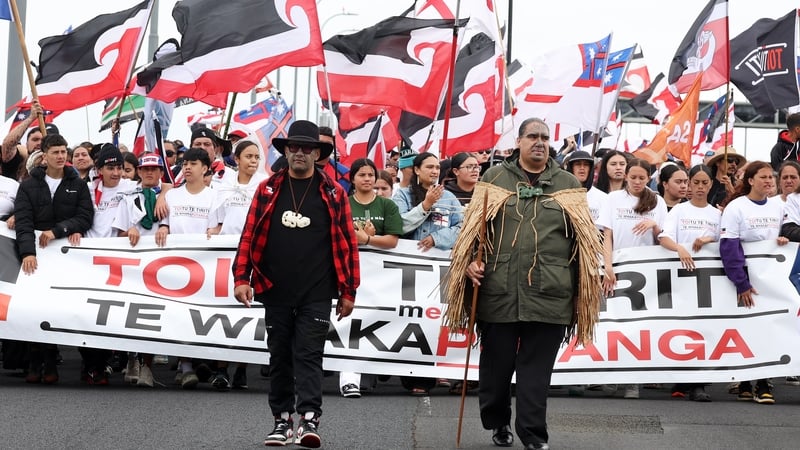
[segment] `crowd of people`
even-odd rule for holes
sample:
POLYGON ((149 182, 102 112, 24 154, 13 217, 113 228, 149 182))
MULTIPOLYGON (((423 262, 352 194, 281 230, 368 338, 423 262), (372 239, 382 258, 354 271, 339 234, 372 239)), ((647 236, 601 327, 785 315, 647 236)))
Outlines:
MULTIPOLYGON (((415 240, 420 251, 453 249, 466 226, 464 212, 480 179, 510 192, 493 221, 512 232, 489 236, 498 252, 468 265, 459 282, 481 288, 477 312, 482 344, 480 381, 466 387, 478 390, 482 420, 497 446, 512 445, 510 398, 512 373, 517 372, 517 434, 529 448, 547 448, 546 398, 555 355, 565 335, 574 334, 575 280, 580 274, 571 261, 577 238, 565 232, 564 205, 539 201, 582 187, 599 252, 606 263, 599 291, 613 297, 617 280, 612 265, 616 249, 657 245, 676 252, 684 269, 694 270, 693 254, 708 243, 719 242, 721 259, 741 306, 752 307, 758 299, 745 269, 741 243, 759 240, 800 241, 800 164, 797 160, 800 114, 790 114, 769 162, 747 161, 731 147, 707 153, 704 163, 686 168, 680 160, 654 166, 625 152, 601 148, 593 156, 568 139, 558 151, 550 146, 548 126, 538 118, 522 122, 514 151, 461 152, 447 159, 401 146, 387 154, 384 171, 368 159, 357 159, 347 168, 333 157, 334 131, 307 121, 294 121, 286 137, 271 143, 284 156, 273 166, 274 176, 262 176, 259 146, 238 131, 223 138, 208 128, 194 128, 187 148, 181 141, 164 141, 166 161, 157 152, 136 156, 112 144, 83 142, 71 147, 52 124, 43 132, 30 126, 40 106, 34 103, 34 114, 9 132, 3 142, 0 184, 0 217, 16 233, 22 272, 35 274, 38 249, 61 237, 78 246, 82 237, 126 237, 132 247, 147 239, 164 248, 171 234, 241 235, 233 270, 236 300, 248 307, 254 300, 264 304, 271 364, 261 372, 270 377, 269 403, 276 425, 264 443, 282 446, 296 436, 305 447, 320 445, 322 358, 332 299, 338 301, 335 316, 341 319, 351 314, 359 282, 358 246, 393 249, 401 238, 415 240), (531 285, 530 273, 544 265, 564 268, 534 277, 545 285, 534 295, 512 285, 531 285), (534 260, 530 271, 521 270, 520 260, 534 260), (291 417, 301 415, 296 432, 291 417), (293 281, 300 277, 307 281, 300 287, 293 281)), ((27 383, 58 383, 58 348, 53 344, 3 342, 4 368, 24 370, 27 383)), ((247 366, 237 362, 231 378, 227 361, 199 361, 179 355, 175 383, 187 390, 207 381, 218 390, 247 389, 247 366)), ((112 350, 81 348, 83 383, 108 385, 112 350)), ((124 353, 124 382, 153 387, 152 363, 163 355, 124 353)), ((774 404, 773 382, 763 379, 730 386, 739 399, 774 404)), ((339 373, 341 396, 355 398, 375 384, 379 374, 339 373)), ((426 395, 437 386, 461 393, 460 381, 403 376, 402 383, 413 395, 426 395)), ((671 395, 698 401, 712 401, 701 383, 675 384, 671 395)), ((574 393, 596 388, 614 396, 618 386, 574 386, 574 393)), ((639 398, 639 384, 624 386, 624 398, 639 398)), ((798 377, 788 377, 786 383, 800 385, 798 377)))

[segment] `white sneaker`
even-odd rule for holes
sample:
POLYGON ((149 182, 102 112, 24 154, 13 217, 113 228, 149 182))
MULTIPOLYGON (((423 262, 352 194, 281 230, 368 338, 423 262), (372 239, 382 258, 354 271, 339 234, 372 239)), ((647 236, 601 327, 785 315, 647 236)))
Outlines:
POLYGON ((137 386, 148 387, 154 387, 154 378, 151 369, 145 365, 141 365, 140 369, 139 376, 137 383, 136 382, 137 386))
POLYGON ((129 361, 125 370, 124 379, 125 383, 133 384, 137 384, 140 374, 140 364, 137 358, 129 361))
POLYGON ((165 365, 169 364, 169 357, 166 355, 154 355, 153 360, 153 364, 158 365, 165 365))
POLYGON ((360 398, 361 396, 360 387, 355 384, 351 383, 341 387, 340 389, 343 397, 348 398, 360 398))
POLYGON ((631 385, 627 385, 625 389, 624 398, 627 399, 639 399, 639 385, 637 384, 633 384, 631 385))

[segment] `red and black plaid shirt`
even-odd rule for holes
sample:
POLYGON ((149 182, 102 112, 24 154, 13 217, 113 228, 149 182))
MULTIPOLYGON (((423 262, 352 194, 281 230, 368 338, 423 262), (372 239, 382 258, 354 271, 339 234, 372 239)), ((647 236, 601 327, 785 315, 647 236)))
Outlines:
MULTIPOLYGON (((248 212, 246 220, 232 268, 235 286, 250 284, 256 293, 263 293, 272 287, 272 283, 259 269, 259 262, 263 257, 265 248, 268 244, 268 233, 276 199, 288 169, 283 169, 259 185, 248 212)), ((331 227, 333 260, 336 271, 337 283, 340 299, 355 300, 356 290, 360 283, 359 259, 357 238, 353 228, 350 206, 348 198, 342 187, 322 171, 314 169, 321 177, 319 192, 331 216, 331 227)))

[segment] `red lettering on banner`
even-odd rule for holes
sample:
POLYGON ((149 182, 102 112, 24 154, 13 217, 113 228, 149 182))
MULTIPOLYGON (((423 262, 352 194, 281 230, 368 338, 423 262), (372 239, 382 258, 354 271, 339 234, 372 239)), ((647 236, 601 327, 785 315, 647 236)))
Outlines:
POLYGON ((608 361, 619 361, 619 344, 626 348, 635 359, 640 360, 651 360, 650 330, 640 330, 640 334, 639 339, 641 348, 637 348, 635 344, 625 335, 621 332, 617 331, 611 331, 607 334, 608 350, 608 361))
MULTIPOLYGON (((466 330, 462 330, 455 334, 451 334, 448 327, 442 326, 440 329, 437 348, 437 356, 446 356, 448 348, 467 348, 468 342, 466 338, 467 336, 466 330), (461 337, 462 339, 453 340, 457 337, 461 337)), ((477 336, 473 335, 473 342, 476 340, 477 336)))
POLYGON ((173 256, 175 257, 165 257, 157 259, 149 263, 144 269, 142 274, 145 285, 153 292, 162 295, 177 297, 187 297, 196 294, 202 287, 205 274, 202 265, 196 261, 185 257, 173 256), (160 284, 157 275, 162 268, 174 265, 182 267, 189 271, 189 281, 185 287, 178 289, 169 289, 160 284))
POLYGON ((441 309, 437 307, 430 307, 428 308, 427 308, 425 313, 427 318, 434 319, 439 319, 441 316, 441 309))
POLYGON ((691 330, 672 330, 667 332, 659 338, 658 346, 661 353, 667 358, 680 361, 685 361, 693 359, 701 360, 705 360, 705 352, 704 339, 703 335, 698 332, 691 330), (687 337, 694 341, 694 343, 687 343, 683 346, 689 352, 685 353, 677 353, 673 351, 670 345, 672 339, 681 336, 687 337))
POLYGON ((709 357, 710 360, 716 360, 720 359, 722 355, 727 353, 738 354, 745 358, 753 358, 754 354, 737 330, 733 329, 726 329, 720 339, 717 345, 714 349, 709 357), (735 344, 732 346, 727 345, 729 342, 735 344))
POLYGON ((231 273, 231 266, 232 258, 220 258, 217 260, 214 284, 215 297, 227 297, 230 292, 228 283, 231 273))
POLYGON ((8 309, 11 297, 5 294, 0 294, 0 321, 6 321, 7 317, 8 309))
POLYGON ((561 356, 558 361, 563 363, 568 362, 574 356, 589 356, 594 361, 604 361, 603 357, 595 346, 591 342, 579 349, 576 348, 577 343, 577 339, 572 339, 567 348, 561 356))
POLYGON ((93 259, 93 264, 98 265, 109 265, 109 275, 106 284, 113 286, 120 286, 122 279, 122 270, 123 266, 138 266, 141 260, 139 259, 114 257, 108 256, 95 256, 93 259))

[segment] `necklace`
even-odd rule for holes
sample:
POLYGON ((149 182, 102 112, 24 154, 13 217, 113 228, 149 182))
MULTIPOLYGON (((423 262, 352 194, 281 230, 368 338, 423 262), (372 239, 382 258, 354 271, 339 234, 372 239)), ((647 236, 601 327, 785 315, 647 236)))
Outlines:
POLYGON ((358 203, 362 205, 368 205, 370 204, 376 199, 377 195, 376 193, 372 192, 372 197, 369 201, 365 202, 360 200, 358 197, 358 193, 353 193, 353 197, 356 201, 358 203))
POLYGON ((283 212, 281 219, 283 225, 288 228, 304 228, 310 225, 311 221, 309 217, 304 216, 299 212, 313 183, 313 178, 310 179, 305 191, 298 204, 296 200, 291 175, 289 178, 289 185, 292 201, 293 209, 292 211, 288 210, 283 212))

